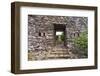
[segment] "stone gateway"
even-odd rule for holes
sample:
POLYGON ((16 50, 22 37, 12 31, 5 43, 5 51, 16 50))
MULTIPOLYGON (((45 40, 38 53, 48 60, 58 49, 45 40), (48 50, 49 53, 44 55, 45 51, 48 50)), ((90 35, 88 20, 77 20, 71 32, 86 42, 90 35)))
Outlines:
POLYGON ((80 53, 75 50, 74 41, 72 41, 76 38, 80 37, 80 34, 83 32, 87 31, 88 25, 88 18, 86 17, 81 17, 65 16, 57 16, 41 15, 28 15, 28 60, 32 61, 33 60, 38 60, 55 59, 68 59, 83 58, 87 58, 87 56, 84 56, 80 53))

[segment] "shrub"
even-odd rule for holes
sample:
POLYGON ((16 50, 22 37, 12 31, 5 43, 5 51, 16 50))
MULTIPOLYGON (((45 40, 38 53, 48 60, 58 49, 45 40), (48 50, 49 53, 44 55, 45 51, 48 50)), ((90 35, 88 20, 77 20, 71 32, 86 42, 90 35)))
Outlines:
POLYGON ((76 48, 86 56, 87 56, 87 52, 88 44, 88 40, 87 31, 83 32, 82 32, 79 37, 75 38, 74 40, 74 44, 76 48))

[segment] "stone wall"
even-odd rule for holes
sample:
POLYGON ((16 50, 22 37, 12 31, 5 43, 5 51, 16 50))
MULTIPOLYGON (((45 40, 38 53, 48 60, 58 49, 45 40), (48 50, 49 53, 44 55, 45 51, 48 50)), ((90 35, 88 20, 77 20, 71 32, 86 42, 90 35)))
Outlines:
POLYGON ((38 15, 28 15, 28 50, 34 51, 34 50, 38 51, 43 50, 47 50, 53 47, 51 46, 54 46, 54 37, 55 39, 54 34, 54 24, 61 24, 66 25, 66 46, 71 44, 72 42, 71 40, 76 37, 79 36, 80 33, 85 31, 86 29, 87 31, 87 27, 88 23, 87 24, 88 18, 86 17, 80 17, 64 16, 54 16, 38 15))

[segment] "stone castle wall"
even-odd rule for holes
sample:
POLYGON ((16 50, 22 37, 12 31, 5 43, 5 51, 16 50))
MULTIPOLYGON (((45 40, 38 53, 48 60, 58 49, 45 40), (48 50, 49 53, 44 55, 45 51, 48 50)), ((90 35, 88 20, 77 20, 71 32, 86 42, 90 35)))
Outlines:
POLYGON ((67 42, 66 46, 71 43, 72 43, 71 40, 72 39, 78 36, 79 36, 80 33, 86 30, 88 23, 87 24, 88 18, 86 17, 73 17, 69 16, 71 17, 67 16, 53 16, 37 15, 28 15, 28 50, 38 50, 36 51, 42 50, 46 50, 52 48, 53 45, 54 47, 54 24, 62 24, 66 26, 66 31, 65 29, 66 33, 66 44, 67 42))

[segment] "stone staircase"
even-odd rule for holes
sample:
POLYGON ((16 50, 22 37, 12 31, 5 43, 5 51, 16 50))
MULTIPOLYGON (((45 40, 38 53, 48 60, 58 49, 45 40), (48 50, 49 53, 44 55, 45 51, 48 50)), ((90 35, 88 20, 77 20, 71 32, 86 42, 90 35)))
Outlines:
POLYGON ((70 56, 68 52, 66 51, 68 50, 58 50, 60 51, 56 50, 58 51, 53 51, 48 54, 46 58, 49 59, 55 59, 60 58, 58 59, 63 58, 67 58, 65 59, 70 58, 70 56))
POLYGON ((63 45, 65 44, 58 44, 54 47, 53 48, 51 52, 51 49, 48 53, 46 58, 49 59, 61 59, 59 58, 63 59, 61 58, 67 58, 65 59, 70 58, 70 55, 67 48, 63 45))

